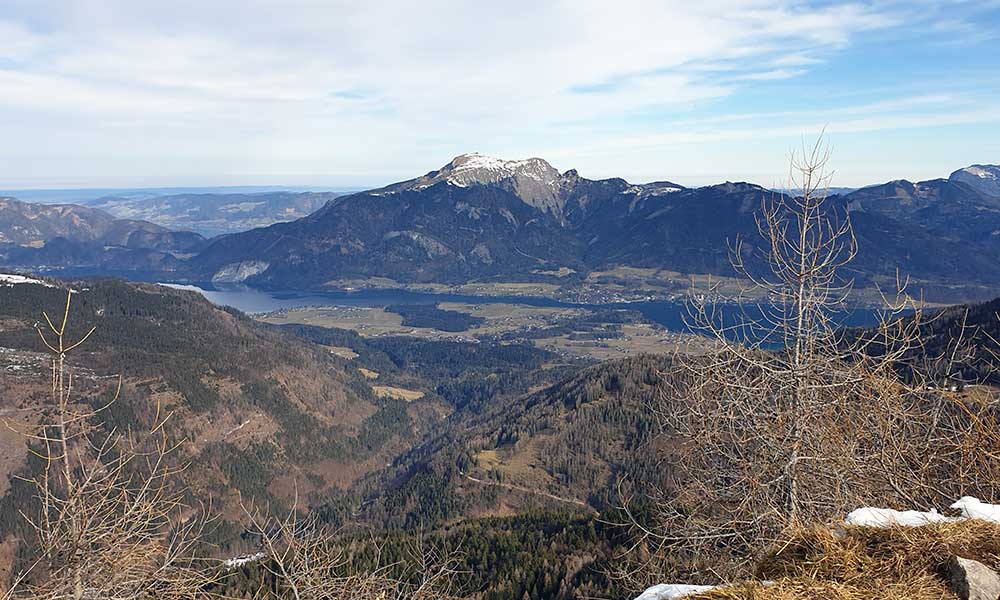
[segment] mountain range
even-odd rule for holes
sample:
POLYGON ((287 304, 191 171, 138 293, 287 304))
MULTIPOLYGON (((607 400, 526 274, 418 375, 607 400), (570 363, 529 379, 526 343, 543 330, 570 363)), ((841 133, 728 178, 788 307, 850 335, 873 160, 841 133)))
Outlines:
MULTIPOLYGON (((96 270, 152 270, 174 280, 245 282, 256 286, 291 289, 317 288, 337 279, 386 278, 401 283, 463 283, 473 281, 555 281, 561 284, 584 281, 589 274, 622 266, 685 274, 733 275, 728 246, 737 236, 745 239, 746 262, 760 268, 764 259, 755 224, 762 201, 779 193, 745 181, 691 188, 665 181, 634 185, 621 178, 591 180, 572 170, 560 172, 543 159, 505 160, 467 153, 422 176, 377 189, 350 194, 179 195, 150 200, 103 198, 95 204, 115 214, 146 219, 177 227, 202 227, 202 231, 238 228, 323 206, 303 217, 201 241, 194 233, 183 234, 184 243, 166 241, 167 232, 147 222, 121 219, 119 227, 131 233, 104 240, 106 228, 84 240, 61 231, 59 211, 82 214, 64 207, 33 219, 57 224, 36 229, 31 240, 20 234, 23 223, 0 212, 1 263, 22 268, 93 264, 96 270), (121 248, 143 251, 123 254, 121 248)), ((1000 166, 975 165, 953 172, 949 178, 915 182, 900 180, 830 195, 829 208, 837 213, 850 213, 860 248, 850 271, 862 288, 894 280, 899 269, 930 295, 985 298, 1000 285, 1000 166)))
MULTIPOLYGON (((576 277, 621 265, 689 273, 732 274, 727 245, 738 236, 747 240, 748 262, 762 261, 755 220, 762 201, 776 193, 745 181, 690 188, 666 181, 635 185, 619 178, 590 180, 571 170, 561 173, 542 159, 507 161, 471 154, 459 156, 442 168, 415 179, 335 199, 307 218, 216 239, 189 262, 191 275, 201 279, 234 280, 275 287, 314 287, 333 279, 380 276, 403 282, 449 282, 539 279, 553 272, 574 272, 576 277)), ((949 178, 912 183, 903 179, 829 197, 831 210, 850 213, 861 250, 850 267, 862 286, 894 278, 898 269, 928 286, 993 285, 1000 283, 1000 195, 995 195, 988 176, 998 168, 977 166, 957 171, 949 178)))

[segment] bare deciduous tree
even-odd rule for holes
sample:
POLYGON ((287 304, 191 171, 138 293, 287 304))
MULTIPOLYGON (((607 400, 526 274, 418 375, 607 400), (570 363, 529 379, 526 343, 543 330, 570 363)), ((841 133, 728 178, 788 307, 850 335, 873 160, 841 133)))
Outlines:
POLYGON ((991 460, 999 449, 994 405, 969 403, 940 388, 928 389, 924 368, 950 372, 962 352, 961 338, 933 361, 919 351, 922 306, 906 294, 907 281, 896 278, 896 291, 881 294, 878 326, 864 331, 838 328, 838 316, 844 312, 853 284, 843 269, 857 254, 858 245, 846 206, 835 206, 827 195, 829 153, 821 140, 790 159, 790 188, 798 191, 763 199, 758 224, 762 251, 739 239, 732 247, 732 264, 751 287, 728 308, 709 303, 710 294, 692 298, 689 323, 715 341, 714 350, 701 357, 677 356, 667 377, 669 392, 657 402, 667 434, 676 440, 670 447, 673 466, 668 487, 643 495, 643 516, 630 499, 624 508, 647 556, 644 569, 691 569, 714 579, 746 574, 754 554, 780 539, 787 529, 806 522, 828 522, 863 504, 896 504, 903 508, 931 508, 960 490, 990 495, 1000 480, 991 460))

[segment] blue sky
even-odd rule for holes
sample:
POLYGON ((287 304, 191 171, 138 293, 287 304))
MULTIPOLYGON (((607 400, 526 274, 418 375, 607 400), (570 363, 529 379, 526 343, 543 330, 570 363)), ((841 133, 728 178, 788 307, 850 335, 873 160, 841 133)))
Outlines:
POLYGON ((406 178, 437 168, 459 153, 475 151, 506 158, 541 156, 562 170, 575 168, 588 177, 621 176, 636 182, 661 178, 696 186, 729 179, 780 186, 788 152, 826 127, 833 150, 834 185, 855 186, 898 178, 929 179, 972 163, 1000 163, 1000 0, 821 2, 744 0, 575 2, 368 2, 314 1, 250 2, 223 0, 197 2, 4 0, 0 7, 0 188, 48 187, 283 184, 292 185, 368 185, 406 178))

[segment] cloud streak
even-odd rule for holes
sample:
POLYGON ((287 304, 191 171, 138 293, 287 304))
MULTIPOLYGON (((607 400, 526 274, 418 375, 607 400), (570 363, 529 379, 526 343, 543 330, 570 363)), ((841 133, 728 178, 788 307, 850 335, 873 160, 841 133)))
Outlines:
POLYGON ((0 151, 10 170, 0 176, 71 174, 82 169, 108 175, 151 174, 343 172, 404 171, 419 157, 475 148, 528 152, 568 123, 598 144, 609 122, 627 123, 607 139, 641 139, 624 133, 646 114, 686 112, 732 98, 753 87, 804 77, 845 50, 856 37, 892 29, 904 19, 896 7, 857 2, 805 4, 799 1, 709 0, 700 3, 642 0, 613 3, 595 1, 507 2, 501 5, 442 1, 361 3, 337 0, 250 3, 225 0, 187 5, 139 0, 90 3, 8 0, 0 10, 0 123, 18 137, 18 148, 0 151), (90 142, 75 151, 68 145, 82 138, 90 142))

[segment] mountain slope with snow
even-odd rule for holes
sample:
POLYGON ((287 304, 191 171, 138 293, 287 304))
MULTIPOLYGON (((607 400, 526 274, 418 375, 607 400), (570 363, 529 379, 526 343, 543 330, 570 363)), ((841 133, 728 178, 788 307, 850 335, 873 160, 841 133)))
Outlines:
POLYGON ((1000 197, 1000 165, 980 165, 976 164, 956 171, 951 174, 949 178, 951 180, 963 183, 984 194, 997 197, 1000 197))

